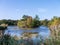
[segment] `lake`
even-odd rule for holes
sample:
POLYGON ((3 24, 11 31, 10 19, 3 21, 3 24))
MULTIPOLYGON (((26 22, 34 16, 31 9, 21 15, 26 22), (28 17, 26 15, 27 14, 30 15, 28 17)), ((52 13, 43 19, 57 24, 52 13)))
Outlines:
POLYGON ((43 37, 44 38, 48 38, 50 36, 50 32, 49 28, 45 26, 41 26, 37 28, 29 30, 25 30, 21 29, 16 26, 8 26, 6 30, 5 29, 5 34, 10 34, 11 36, 15 36, 15 35, 19 37, 20 37, 22 33, 26 32, 30 32, 35 33, 33 32, 38 32, 38 35, 43 37))

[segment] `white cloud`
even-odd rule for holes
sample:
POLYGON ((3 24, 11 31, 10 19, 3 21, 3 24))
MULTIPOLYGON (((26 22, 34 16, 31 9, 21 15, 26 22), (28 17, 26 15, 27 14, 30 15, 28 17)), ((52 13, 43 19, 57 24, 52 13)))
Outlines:
POLYGON ((38 12, 41 13, 46 13, 48 10, 47 9, 39 8, 38 7, 38 12))

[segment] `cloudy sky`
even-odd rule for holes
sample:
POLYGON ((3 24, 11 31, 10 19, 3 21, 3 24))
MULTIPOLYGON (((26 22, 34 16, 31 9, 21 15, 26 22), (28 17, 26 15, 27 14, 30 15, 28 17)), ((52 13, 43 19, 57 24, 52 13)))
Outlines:
POLYGON ((60 0, 0 0, 0 19, 15 19, 13 20, 21 19, 24 14, 27 15, 34 17, 35 17, 36 13, 40 18, 41 19, 50 19, 54 16, 60 16, 60 0))

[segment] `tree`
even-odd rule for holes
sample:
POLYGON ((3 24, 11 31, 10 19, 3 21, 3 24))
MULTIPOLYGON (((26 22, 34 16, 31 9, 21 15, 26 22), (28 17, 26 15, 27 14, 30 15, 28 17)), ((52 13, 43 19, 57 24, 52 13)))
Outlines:
POLYGON ((56 37, 57 39, 60 28, 60 18, 55 16, 53 18, 49 23, 49 27, 51 31, 51 34, 54 36, 52 37, 56 37))
POLYGON ((18 26, 24 28, 22 27, 27 28, 35 28, 40 26, 40 21, 38 15, 36 15, 36 17, 34 19, 30 16, 25 15, 21 18, 24 18, 19 21, 18 22, 18 26))
POLYGON ((27 15, 23 15, 22 19, 23 18, 25 20, 27 20, 28 16, 27 15))
POLYGON ((49 20, 46 19, 41 21, 41 25, 48 26, 49 20))
POLYGON ((37 20, 39 20, 39 18, 37 14, 34 19, 37 20))
POLYGON ((33 19, 32 23, 32 27, 35 27, 33 28, 38 27, 40 26, 40 23, 38 15, 35 15, 37 16, 33 19))

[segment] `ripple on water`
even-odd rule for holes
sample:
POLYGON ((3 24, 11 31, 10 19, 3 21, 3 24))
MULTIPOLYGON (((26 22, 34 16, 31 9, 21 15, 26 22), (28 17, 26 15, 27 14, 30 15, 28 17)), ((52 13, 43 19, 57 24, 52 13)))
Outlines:
POLYGON ((20 29, 16 26, 8 26, 8 29, 6 29, 5 34, 9 34, 8 33, 12 36, 17 35, 17 36, 21 36, 22 33, 27 32, 38 32, 38 34, 45 38, 46 36, 47 38, 50 34, 50 32, 48 28, 49 27, 43 26, 42 26, 38 28, 30 30, 24 30, 20 29))

